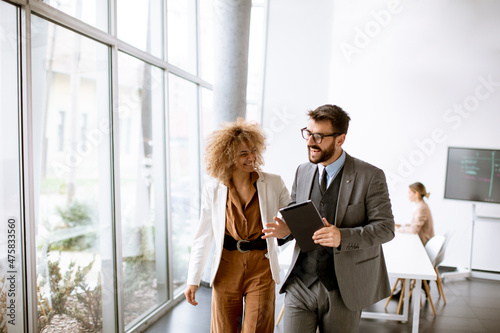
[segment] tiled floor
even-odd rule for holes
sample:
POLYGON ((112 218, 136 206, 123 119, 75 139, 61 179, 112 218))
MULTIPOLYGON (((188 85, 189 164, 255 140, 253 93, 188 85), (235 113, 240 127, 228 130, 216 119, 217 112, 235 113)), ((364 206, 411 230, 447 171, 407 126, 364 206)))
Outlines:
MULTIPOLYGON (((500 281, 496 281, 481 279, 449 279, 444 282, 444 287, 447 304, 443 305, 443 300, 439 298, 435 282, 431 282, 431 294, 436 309, 437 317, 433 315, 429 304, 423 296, 419 332, 432 333, 448 333, 455 332, 462 333, 479 332, 500 333, 500 281)), ((198 307, 194 307, 183 301, 176 307, 147 330, 146 333, 163 333, 167 332, 184 333, 201 333, 210 331, 210 319, 211 289, 201 287, 197 294, 198 307)), ((411 321, 404 323, 382 320, 361 319, 359 333, 402 333, 411 332, 411 321)), ((283 295, 278 295, 276 301, 276 319, 283 303, 283 295)), ((379 311, 384 309, 385 300, 383 300, 372 307, 379 311)), ((397 301, 391 301, 387 310, 395 312, 397 305, 397 301)), ((275 328, 275 333, 284 333, 282 322, 275 328)))

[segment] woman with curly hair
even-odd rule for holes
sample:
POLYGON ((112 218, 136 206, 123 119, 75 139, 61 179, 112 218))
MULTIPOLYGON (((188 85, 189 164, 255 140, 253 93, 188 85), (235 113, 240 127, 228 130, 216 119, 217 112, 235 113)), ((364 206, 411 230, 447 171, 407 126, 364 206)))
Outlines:
POLYGON ((195 297, 212 244, 215 244, 210 281, 212 287, 211 332, 238 332, 241 327, 241 332, 274 332, 275 284, 279 283, 279 268, 276 238, 262 239, 262 231, 265 224, 271 222, 280 208, 286 206, 290 199, 289 192, 280 176, 262 172, 263 159, 262 154, 265 149, 264 137, 258 125, 238 119, 211 134, 207 140, 205 157, 207 173, 215 180, 206 184, 202 196, 201 216, 192 247, 185 295, 188 302, 193 305, 197 305, 195 297))

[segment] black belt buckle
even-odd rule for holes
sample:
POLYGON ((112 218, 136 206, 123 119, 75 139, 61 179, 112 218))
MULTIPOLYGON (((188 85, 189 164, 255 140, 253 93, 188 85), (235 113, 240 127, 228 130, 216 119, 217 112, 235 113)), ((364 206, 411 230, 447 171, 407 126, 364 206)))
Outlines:
POLYGON ((236 246, 237 250, 241 253, 245 253, 251 251, 249 250, 242 250, 241 247, 241 243, 249 243, 249 241, 247 240, 238 240, 236 244, 236 246))

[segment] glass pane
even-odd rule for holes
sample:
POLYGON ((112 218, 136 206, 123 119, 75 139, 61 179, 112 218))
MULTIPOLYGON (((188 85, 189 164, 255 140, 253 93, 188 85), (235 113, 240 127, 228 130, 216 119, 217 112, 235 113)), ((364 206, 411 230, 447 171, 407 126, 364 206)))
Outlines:
POLYGON ((214 74, 214 65, 213 30, 213 0, 204 0, 200 2, 200 37, 200 74, 201 78, 208 82, 213 82, 214 74))
POLYGON ((163 54, 163 45, 162 10, 162 0, 148 0, 144 1, 128 0, 117 0, 117 36, 122 40, 136 47, 157 57, 161 58, 163 54))
POLYGON ((121 219, 122 239, 123 299, 125 324, 129 325, 149 312, 154 308, 167 300, 166 258, 165 209, 164 172, 163 125, 163 72, 159 69, 120 52, 118 61, 119 103, 119 135, 121 219))
MULTIPOLYGON (((205 150, 205 144, 207 136, 212 132, 213 120, 213 91, 209 90, 205 88, 201 88, 201 129, 200 152, 201 160, 205 150)), ((206 172, 200 170, 202 176, 201 180, 201 184, 203 184, 210 179, 206 172)), ((205 275, 206 279, 202 278, 203 281, 209 279, 210 269, 209 265, 206 265, 205 271, 205 275)))
POLYGON ((171 206, 171 221, 170 225, 172 246, 172 253, 170 257, 173 261, 174 294, 181 291, 184 287, 186 281, 190 250, 190 246, 192 241, 199 214, 199 195, 200 191, 199 180, 199 132, 198 128, 197 91, 196 85, 174 75, 169 75, 169 128, 170 132, 169 145, 170 186, 171 206))
POLYGON ((247 120, 255 120, 259 122, 261 118, 260 111, 261 107, 263 86, 264 68, 265 27, 265 12, 264 7, 257 7, 253 6, 251 13, 250 33, 248 63, 247 97, 247 120))
POLYGON ((252 103, 247 102, 246 108, 247 107, 245 118, 248 122, 249 121, 261 122, 261 110, 259 106, 259 105, 252 103))
MULTIPOLYGON (((203 146, 204 141, 205 143, 205 138, 209 135, 212 130, 213 106, 213 91, 205 88, 201 88, 201 130, 202 138, 201 142, 203 146)), ((204 153, 204 147, 201 147, 200 151, 204 153)))
POLYGON ((45 2, 51 6, 86 23, 102 30, 108 32, 108 0, 46 0, 45 2))
POLYGON ((115 332, 115 295, 113 265, 110 160, 110 112, 108 59, 109 49, 105 46, 33 15, 32 19, 33 113, 33 135, 34 181, 37 265, 38 327, 45 332, 63 331, 72 324, 77 331, 104 332, 115 332))
POLYGON ((173 65, 181 68, 193 74, 197 74, 197 62, 196 30, 197 26, 196 19, 196 0, 168 0, 167 4, 168 60, 173 65))
POLYGON ((18 8, 0 1, 0 30, 4 38, 0 38, 0 175, 0 325, 0 332, 24 332, 23 311, 22 268, 21 253, 22 249, 21 216, 19 146, 19 120, 18 115, 19 111, 18 96, 19 83, 18 78, 18 46, 19 37, 17 28, 18 24, 18 8))

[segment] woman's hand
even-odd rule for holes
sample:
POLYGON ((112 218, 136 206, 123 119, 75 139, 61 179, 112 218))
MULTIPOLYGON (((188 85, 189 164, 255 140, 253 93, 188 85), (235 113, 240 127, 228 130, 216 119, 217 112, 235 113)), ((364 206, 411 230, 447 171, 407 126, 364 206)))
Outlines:
POLYGON ((270 238, 271 237, 275 237, 279 239, 283 238, 287 236, 291 233, 290 230, 285 222, 281 219, 277 217, 273 218, 275 222, 266 223, 265 226, 266 228, 261 231, 265 234, 262 237, 262 239, 270 238))
POLYGON ((198 304, 195 299, 195 294, 198 287, 197 285, 188 285, 184 293, 187 301, 194 306, 198 305, 198 304))

